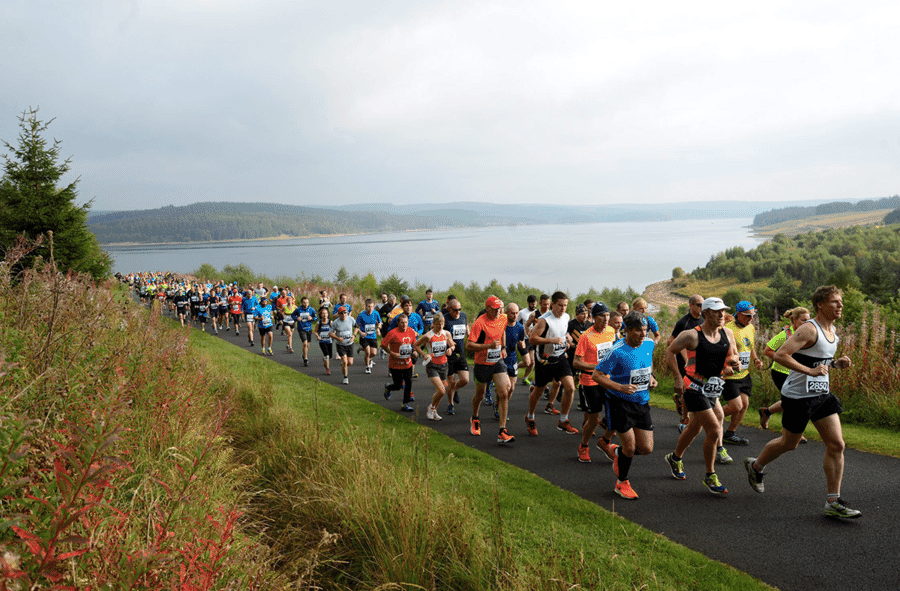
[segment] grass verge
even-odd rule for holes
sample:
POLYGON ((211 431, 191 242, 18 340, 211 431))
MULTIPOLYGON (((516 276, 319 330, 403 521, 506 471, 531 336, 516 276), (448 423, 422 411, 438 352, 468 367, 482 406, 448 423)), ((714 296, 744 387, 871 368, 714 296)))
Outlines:
POLYGON ((190 344, 213 373, 230 376, 241 400, 230 424, 233 442, 245 463, 253 465, 252 525, 282 559, 278 567, 296 579, 299 588, 468 589, 748 589, 768 587, 744 573, 714 561, 606 511, 531 474, 500 461, 348 393, 209 336, 193 332, 190 344))

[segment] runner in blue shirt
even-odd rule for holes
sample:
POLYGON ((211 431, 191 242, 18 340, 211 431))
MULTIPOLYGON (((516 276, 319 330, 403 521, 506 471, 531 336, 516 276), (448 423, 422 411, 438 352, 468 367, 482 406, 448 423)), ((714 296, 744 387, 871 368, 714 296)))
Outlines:
POLYGON ((332 311, 332 318, 336 318, 338 315, 338 311, 340 306, 346 307, 348 316, 349 318, 352 314, 352 308, 351 304, 347 302, 347 295, 343 293, 339 295, 339 303, 335 305, 332 311))
POLYGON ((357 329, 360 338, 359 342, 365 354, 365 373, 370 374, 374 364, 373 360, 378 350, 377 335, 382 323, 380 314, 374 310, 374 302, 371 298, 365 299, 365 311, 359 314, 356 319, 357 329))
POLYGON ((419 303, 415 311, 418 314, 422 317, 424 325, 424 332, 430 330, 432 321, 434 314, 438 313, 440 309, 439 305, 433 298, 433 292, 431 289, 427 289, 425 293, 426 299, 419 303))
POLYGON ((309 349, 312 336, 312 326, 316 316, 315 309, 309 305, 309 298, 305 296, 301 299, 300 306, 292 313, 292 317, 297 321, 297 333, 302 344, 302 348, 303 362, 304 366, 308 366, 309 349))
POLYGON ((242 308, 248 330, 248 338, 250 346, 254 347, 254 316, 255 310, 259 302, 252 291, 245 291, 243 295, 242 308))
POLYGON ((272 348, 273 339, 274 317, 274 310, 267 297, 263 296, 254 311, 253 317, 257 322, 258 328, 260 333, 262 354, 271 356, 274 355, 272 348))
POLYGON ((652 364, 655 342, 647 337, 647 320, 640 312, 632 311, 623 320, 626 334, 623 340, 613 345, 598 363, 591 379, 607 390, 607 420, 608 428, 618 433, 622 446, 611 444, 609 448, 614 457, 613 467, 617 480, 614 491, 624 499, 637 499, 638 495, 633 490, 628 480, 628 474, 634 454, 647 455, 653 450, 653 427, 649 404, 649 389, 657 386, 652 374, 652 364))

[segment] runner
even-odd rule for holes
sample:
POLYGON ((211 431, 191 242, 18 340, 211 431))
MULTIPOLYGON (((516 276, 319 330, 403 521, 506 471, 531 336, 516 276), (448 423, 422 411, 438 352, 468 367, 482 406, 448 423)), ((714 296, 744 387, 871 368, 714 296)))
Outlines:
POLYGON ((613 311, 610 313, 609 326, 613 328, 616 333, 616 338, 619 339, 624 338, 623 333, 623 316, 617 311, 613 311))
POLYGON ((437 410, 441 400, 446 393, 448 369, 447 355, 452 352, 455 346, 451 334, 444 329, 444 317, 440 314, 435 314, 433 318, 431 328, 416 340, 415 349, 422 358, 426 368, 426 375, 434 385, 435 391, 426 414, 426 419, 438 421, 442 419, 437 410))
POLYGON ((422 317, 425 331, 430 330, 433 317, 439 312, 440 306, 433 298, 433 292, 430 288, 425 291, 425 299, 418 304, 415 311, 422 317))
POLYGON ((624 301, 620 301, 616 307, 616 311, 623 317, 629 313, 630 309, 629 303, 624 301))
POLYGON ((568 346, 566 329, 568 325, 569 316, 565 311, 568 304, 568 297, 565 293, 557 291, 551 298, 551 309, 538 319, 529 337, 531 343, 536 346, 536 358, 535 385, 530 394, 528 413, 525 418, 526 426, 529 435, 538 436, 534 417, 535 409, 546 386, 552 381, 559 381, 564 389, 557 428, 571 435, 580 432, 570 424, 568 415, 573 401, 575 387, 571 368, 565 355, 568 346))
POLYGON ((686 479, 682 458, 687 449, 702 429, 706 432, 703 447, 706 475, 703 482, 712 493, 718 495, 727 494, 728 490, 721 484, 715 471, 715 459, 717 445, 721 438, 723 417, 719 399, 724 385, 723 374, 730 375, 740 367, 733 335, 724 325, 726 307, 720 298, 712 297, 704 300, 700 310, 704 320, 702 325, 678 335, 666 350, 667 362, 675 377, 675 390, 681 395, 687 411, 692 413, 691 419, 679 438, 674 451, 665 457, 674 478, 681 480, 686 479), (679 372, 676 357, 683 349, 689 352, 684 375, 679 372))
MULTIPOLYGON (((349 315, 348 305, 342 304, 338 304, 337 309, 338 317, 331 322, 331 331, 330 335, 332 340, 336 342, 337 353, 341 360, 343 377, 342 384, 349 384, 349 367, 353 365, 353 339, 356 326, 355 321, 349 315)), ((344 293, 340 296, 345 298, 344 293)))
MULTIPOLYGON (((382 294, 382 298, 383 302, 378 311, 382 321, 381 330, 382 339, 386 335, 389 329, 389 314, 397 307, 396 302, 396 296, 393 294, 382 294)), ((385 351, 379 347, 379 356, 383 359, 385 355, 385 351)))
POLYGON ((843 303, 841 291, 834 285, 819 287, 812 296, 812 304, 817 316, 798 328, 793 334, 775 353, 775 361, 791 370, 782 388, 783 428, 781 436, 771 441, 766 445, 758 458, 747 457, 745 463, 751 487, 758 492, 764 492, 763 476, 766 466, 785 453, 796 449, 808 423, 812 422, 827 447, 823 465, 826 478, 827 490, 824 514, 829 517, 848 518, 860 517, 861 511, 849 507, 840 496, 844 464, 844 446, 840 417, 843 408, 830 389, 829 368, 845 369, 851 367, 851 359, 845 355, 835 360, 839 339, 834 327, 834 322, 842 316, 843 303))
MULTIPOLYGON (((688 312, 676 323, 671 335, 668 339, 667 346, 671 344, 680 333, 686 330, 690 330, 702 324, 703 320, 701 316, 701 308, 703 301, 702 296, 696 294, 689 297, 688 308, 688 312)), ((683 406, 681 395, 676 390, 673 394, 673 399, 676 406, 676 411, 681 418, 680 425, 686 425, 688 418, 687 413, 683 406)), ((680 355, 676 356, 680 375, 684 375, 686 357, 684 352, 680 355)), ((679 430, 684 428, 679 426, 679 430)))
POLYGON ((254 347, 254 335, 255 309, 258 304, 258 300, 251 290, 249 290, 244 292, 242 302, 242 309, 247 326, 249 346, 254 347))
POLYGON ((497 442, 503 444, 513 443, 515 439, 506 429, 509 395, 509 382, 506 369, 506 365, 503 361, 506 355, 505 344, 505 327, 508 319, 499 311, 504 307, 502 302, 497 296, 489 296, 485 303, 486 312, 475 320, 466 346, 467 350, 474 352, 474 373, 476 385, 472 403, 472 417, 470 421, 470 431, 472 435, 481 435, 479 412, 488 381, 494 384, 500 424, 497 442))
POLYGON ((230 319, 235 328, 235 335, 239 337, 239 327, 241 323, 243 304, 243 299, 235 286, 227 300, 230 308, 230 319))
POLYGON ((365 310, 356 317, 356 330, 359 335, 359 342, 365 357, 365 373, 370 375, 374 364, 374 358, 378 350, 377 337, 382 325, 381 317, 379 313, 373 309, 375 306, 372 298, 365 299, 365 310))
MULTIPOLYGON (((525 371, 522 380, 526 386, 531 386, 533 382, 529 379, 534 369, 535 365, 533 352, 530 346, 527 336, 529 330, 525 330, 526 337, 525 342, 526 351, 522 355, 522 362, 525 367, 525 371)), ((527 298, 527 307, 520 311, 517 319, 524 329, 526 324, 537 308, 537 297, 531 293, 527 298)))
MULTIPOLYGON (((582 436, 578 451, 578 460, 583 463, 591 462, 589 447, 590 440, 600 421, 600 413, 605 409, 606 393, 591 376, 601 358, 611 349, 616 338, 616 331, 607 324, 611 313, 605 303, 599 302, 592 306, 593 325, 583 332, 576 346, 573 362, 573 369, 579 372, 579 382, 583 389, 585 398, 584 405, 585 419, 582 426, 582 436)), ((610 438, 613 432, 607 431, 598 441, 597 446, 610 456, 610 438)))
POLYGON ((254 310, 253 317, 257 324, 260 335, 261 354, 270 356, 274 355, 272 348, 274 325, 274 310, 267 297, 263 296, 254 310))
POLYGON ((287 295, 285 298, 285 302, 281 308, 281 312, 283 331, 287 338, 287 345, 286 349, 288 353, 294 353, 292 343, 294 328, 296 324, 296 320, 292 314, 297 310, 293 295, 287 295))
MULTIPOLYGON (((660 337, 659 328, 654 318, 648 315, 647 312, 649 306, 646 300, 642 297, 638 297, 632 302, 631 309, 633 311, 641 312, 647 320, 648 324, 648 335, 652 337, 655 343, 659 343, 660 337)), ((623 317, 627 315, 627 310, 623 317)))
POLYGON ((609 448, 613 458, 613 469, 617 479, 614 490, 620 497, 637 500, 638 496, 631 486, 628 477, 634 454, 647 455, 653 451, 653 423, 650 415, 649 390, 657 385, 652 375, 653 352, 655 345, 652 339, 647 338, 647 320, 640 312, 632 311, 624 318, 626 337, 606 353, 598 363, 591 379, 607 390, 607 419, 611 429, 618 432, 622 445, 611 444, 609 448))
POLYGON ((187 313, 189 301, 187 296, 185 294, 184 289, 180 287, 176 295, 173 299, 173 302, 176 308, 176 312, 182 328, 185 326, 185 317, 187 313))
POLYGON ((219 305, 218 325, 225 327, 227 332, 229 313, 229 308, 227 300, 229 294, 227 288, 223 286, 221 286, 218 291, 219 305))
POLYGON ((518 322, 519 314, 519 308, 517 304, 511 302, 507 305, 506 310, 507 325, 505 330, 506 336, 506 346, 507 354, 505 359, 505 363, 507 367, 507 373, 510 383, 509 388, 510 398, 515 389, 516 384, 518 377, 518 372, 517 353, 521 353, 524 359, 524 352, 527 351, 524 326, 518 322))
POLYGON ((297 332, 302 345, 303 366, 308 366, 309 350, 312 337, 313 323, 316 317, 316 312, 309 304, 309 298, 303 295, 300 305, 292 314, 297 323, 297 332))
POLYGON ((338 311, 340 306, 345 306, 347 309, 347 313, 348 317, 352 317, 352 306, 348 303, 348 299, 346 293, 341 293, 339 296, 339 303, 335 305, 331 316, 338 316, 338 311))
POLYGON ((748 445, 749 441, 735 433, 749 407, 749 400, 752 393, 753 382, 750 373, 751 362, 758 370, 763 368, 763 362, 757 355, 755 348, 756 329, 752 322, 755 311, 755 307, 748 301, 739 301, 735 307, 735 315, 732 321, 726 324, 726 328, 731 330, 734 336, 741 365, 741 369, 732 376, 725 378, 725 386, 722 393, 722 400, 727 403, 722 407, 724 416, 731 416, 730 424, 723 434, 722 442, 734 445, 748 445))
POLYGON ((200 325, 201 331, 206 332, 205 326, 207 322, 209 306, 209 295, 204 287, 200 293, 197 303, 197 319, 200 325))
POLYGON ((450 332, 454 341, 454 349, 448 357, 448 378, 447 395, 449 403, 447 410, 448 415, 455 415, 455 405, 459 403, 459 391, 469 383, 469 368, 466 353, 465 342, 469 335, 469 327, 466 316, 462 309, 461 303, 454 297, 447 302, 447 312, 444 316, 446 329, 450 332))
POLYGON ((414 347, 418 334, 408 326, 408 318, 404 312, 397 317, 397 326, 388 332, 381 342, 381 348, 386 351, 389 356, 389 371, 393 382, 384 384, 384 396, 386 400, 390 400, 392 392, 398 390, 403 390, 403 403, 400 410, 413 413, 414 409, 410 404, 413 400, 411 389, 412 369, 413 364, 412 357, 414 347))
POLYGON ((325 374, 330 376, 330 360, 333 355, 333 345, 331 337, 331 323, 329 315, 329 308, 324 306, 318 310, 318 321, 316 326, 315 335, 319 343, 323 356, 323 362, 325 369, 325 374))
MULTIPOLYGON (((809 311, 803 307, 797 307, 785 312, 784 317, 790 319, 791 324, 784 327, 785 328, 768 342, 763 354, 773 360, 770 373, 775 387, 780 391, 791 370, 774 361, 775 351, 801 326, 811 318, 809 311)), ((780 399, 768 407, 759 407, 760 424, 763 429, 768 429, 770 415, 782 412, 782 404, 780 399)), ((807 437, 802 437, 800 443, 808 443, 807 437)))
MULTIPOLYGON (((566 351, 567 361, 572 368, 573 380, 576 372, 573 366, 575 351, 578 342, 583 333, 591 327, 593 322, 589 321, 591 310, 586 304, 578 304, 576 307, 576 317, 568 322, 567 329, 567 341, 568 345, 566 351)), ((578 409, 584 411, 585 405, 583 389, 579 380, 576 386, 578 393, 578 409)))

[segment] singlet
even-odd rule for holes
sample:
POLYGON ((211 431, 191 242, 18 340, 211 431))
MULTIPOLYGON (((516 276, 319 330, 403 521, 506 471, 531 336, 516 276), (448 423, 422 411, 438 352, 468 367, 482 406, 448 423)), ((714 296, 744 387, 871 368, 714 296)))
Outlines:
POLYGON ((428 337, 427 347, 431 358, 431 363, 438 365, 442 365, 447 363, 447 357, 448 343, 452 341, 449 331, 443 330, 436 334, 431 329, 422 336, 428 337))
POLYGON ((326 322, 319 321, 317 327, 318 338, 321 343, 331 343, 332 341, 330 336, 331 330, 331 325, 330 321, 326 322))
POLYGON ((685 369, 685 386, 693 390, 700 392, 709 397, 720 397, 725 382, 721 376, 730 347, 730 343, 724 328, 717 329, 720 335, 719 341, 715 343, 710 342, 702 331, 702 325, 694 328, 698 334, 698 345, 694 351, 689 351, 685 369))
POLYGON ((537 349, 540 357, 543 361, 555 362, 563 360, 565 355, 566 349, 565 337, 566 337, 569 320, 569 315, 565 312, 558 319, 551 310, 539 317, 545 320, 546 326, 544 333, 538 336, 550 339, 563 338, 563 344, 549 344, 539 345, 537 349))
MULTIPOLYGON (((803 398, 819 396, 830 392, 830 383, 828 374, 821 376, 811 376, 791 370, 782 388, 782 395, 789 398, 803 398)), ((799 350, 793 354, 792 358, 808 368, 812 368, 832 360, 836 352, 839 338, 835 332, 833 341, 829 341, 820 325, 814 319, 809 321, 814 325, 817 332, 817 338, 815 343, 807 348, 799 350)))
MULTIPOLYGON (((793 327, 789 325, 784 327, 784 329, 772 338, 766 345, 770 349, 777 351, 787 340, 793 333, 793 327)), ((772 363, 771 370, 787 375, 790 373, 790 370, 786 367, 774 361, 772 363)))
POLYGON ((289 326, 293 326, 295 322, 293 315, 292 317, 293 312, 297 309, 297 305, 291 305, 285 304, 282 309, 282 312, 284 316, 283 321, 285 325, 289 326))

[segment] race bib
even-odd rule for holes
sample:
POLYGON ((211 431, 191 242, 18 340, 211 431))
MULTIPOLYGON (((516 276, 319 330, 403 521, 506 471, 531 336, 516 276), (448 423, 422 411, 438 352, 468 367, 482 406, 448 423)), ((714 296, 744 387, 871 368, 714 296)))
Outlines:
POLYGON ((401 344, 399 347, 398 353, 402 359, 407 359, 411 356, 413 349, 412 345, 408 344, 401 344))
POLYGON ((649 388, 651 377, 651 368, 639 368, 631 371, 630 376, 630 384, 635 385, 638 391, 648 390, 649 388))
POLYGON ((596 344, 597 358, 598 362, 604 358, 607 353, 612 347, 613 342, 605 342, 596 344))
POLYGON ((434 315, 434 311, 429 309, 429 310, 425 312, 424 318, 425 322, 430 323, 432 322, 434 315))
POLYGON ((487 358, 486 360, 488 364, 495 363, 500 361, 502 357, 501 353, 502 349, 500 348, 493 349, 487 349, 487 358))
POLYGON ((702 386, 702 393, 708 397, 714 397, 718 398, 722 393, 725 383, 721 377, 716 376, 707 379, 702 386))
POLYGON ((365 326, 364 326, 366 334, 372 334, 375 330, 376 325, 374 324, 365 324, 365 326))
POLYGON ((827 394, 830 390, 830 384, 829 375, 828 374, 821 376, 806 376, 806 392, 809 394, 816 394, 814 395, 827 394))
POLYGON ((749 368, 751 356, 749 351, 744 352, 739 352, 739 359, 741 366, 741 370, 745 370, 749 368))
POLYGON ((446 341, 437 341, 432 343, 432 355, 435 357, 439 357, 445 355, 447 349, 447 345, 446 341))
POLYGON ((290 316, 285 316, 283 320, 284 324, 289 325, 293 325, 294 323, 294 319, 290 316))
POLYGON ((327 330, 320 331, 319 336, 320 340, 325 341, 330 341, 329 330, 325 329, 327 330))
POLYGON ((458 341, 466 337, 466 325, 462 324, 457 324, 452 327, 452 335, 454 340, 458 341))
POLYGON ((246 321, 249 322, 253 322, 254 320, 254 315, 252 314, 246 314, 246 321))
POLYGON ((565 354, 566 348, 567 348, 565 343, 561 344, 557 344, 559 343, 553 345, 552 353, 553 351, 553 356, 557 357, 565 354))
POLYGON ((352 332, 350 331, 341 331, 339 334, 344 344, 352 344, 352 332))

